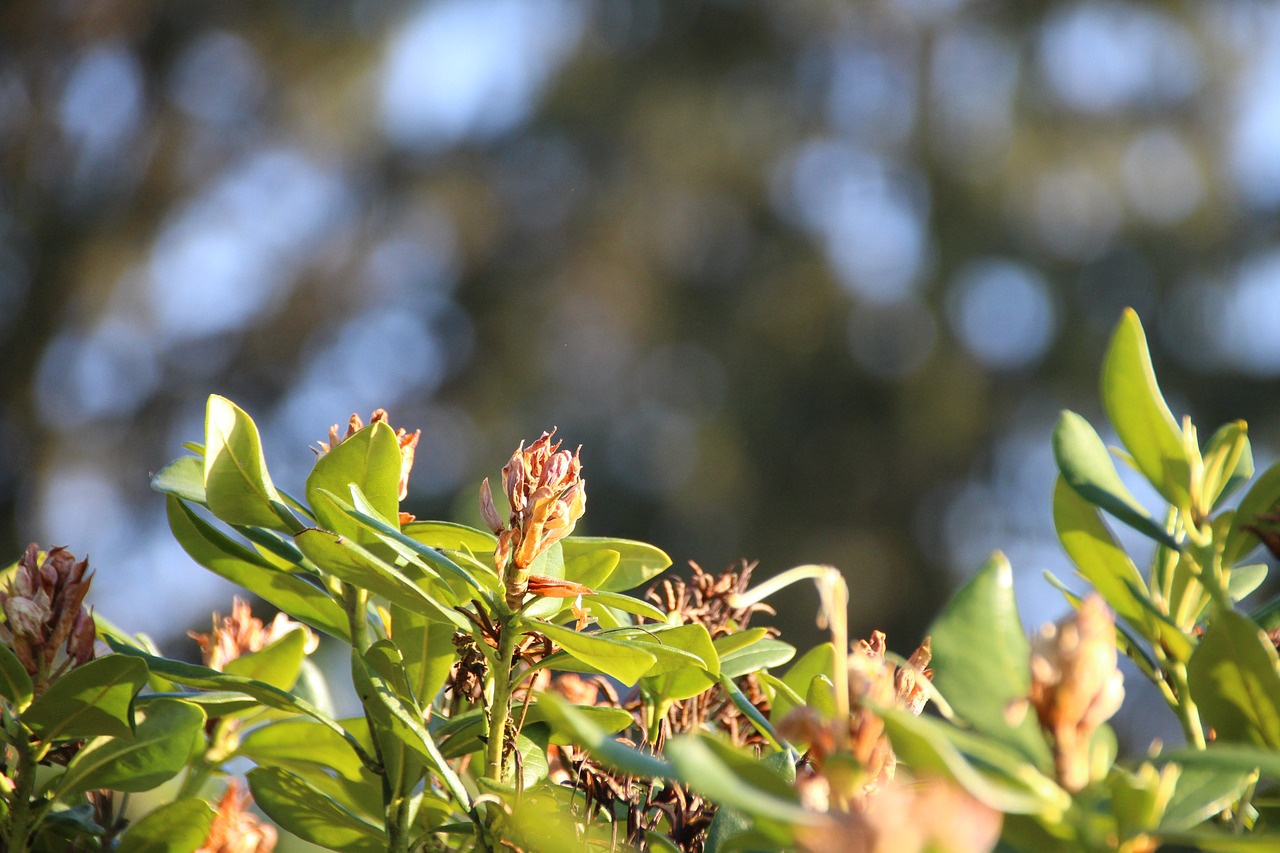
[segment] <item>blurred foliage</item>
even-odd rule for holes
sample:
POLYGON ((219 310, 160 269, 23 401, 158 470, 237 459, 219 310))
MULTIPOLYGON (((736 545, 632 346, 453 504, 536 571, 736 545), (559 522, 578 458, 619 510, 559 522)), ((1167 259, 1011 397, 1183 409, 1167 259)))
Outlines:
MULTIPOLYGON (((517 438, 557 424, 564 439, 581 444, 592 474, 590 532, 641 539, 709 567, 758 558, 761 578, 799 560, 837 564, 851 573, 853 630, 919 636, 958 572, 1002 546, 1020 571, 1061 565, 1047 508, 1055 466, 1044 442, 1061 407, 1097 413, 1094 359, 1122 305, 1147 317, 1154 357, 1176 415, 1194 398, 1198 423, 1247 418, 1261 463, 1279 418, 1280 337, 1269 327, 1280 286, 1273 222, 1280 203, 1279 14, 1273 4, 980 3, 957 0, 671 0, 444 0, 421 3, 156 3, 71 0, 0 6, 0 522, 0 542, 13 554, 26 539, 73 541, 114 572, 144 574, 181 620, 204 612, 145 483, 197 424, 207 394, 226 393, 256 411, 283 485, 296 490, 328 425, 380 405, 423 436, 410 510, 479 522, 475 488, 517 438)), ((109 610, 133 626, 156 630, 121 580, 109 610)))

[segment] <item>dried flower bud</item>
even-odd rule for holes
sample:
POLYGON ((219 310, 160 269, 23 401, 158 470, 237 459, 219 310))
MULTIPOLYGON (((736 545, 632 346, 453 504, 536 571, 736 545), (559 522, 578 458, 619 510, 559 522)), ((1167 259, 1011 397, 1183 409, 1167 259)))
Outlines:
POLYGON ((1057 624, 1044 625, 1033 639, 1031 660, 1032 680, 1030 699, 1043 729, 1052 737, 1058 780, 1068 791, 1079 791, 1089 783, 1089 744, 1094 732, 1120 708, 1124 698, 1123 677, 1118 669, 1114 620, 1100 596, 1092 593, 1082 601, 1078 612, 1057 624))
MULTIPOLYGON (((401 427, 395 431, 401 454, 401 469, 398 488, 398 498, 403 501, 407 495, 409 477, 414 464, 417 445, 422 431, 418 430, 411 434, 401 427)), ((363 429, 365 425, 358 414, 353 413, 349 419, 346 433, 340 437, 337 424, 330 426, 328 442, 318 442, 317 455, 323 455, 331 451, 339 444, 363 429)), ((380 407, 370 416, 369 425, 381 422, 390 426, 388 412, 380 407)))
POLYGON ((204 664, 213 669, 222 670, 226 664, 248 653, 256 652, 294 630, 301 630, 306 634, 305 651, 309 654, 317 648, 319 640, 306 626, 291 620, 283 613, 278 613, 271 624, 267 626, 259 619, 253 616, 250 605, 237 596, 233 600, 232 615, 225 617, 215 613, 213 617, 213 629, 211 633, 188 632, 188 636, 197 641, 201 648, 204 664))
POLYGON ((205 841, 194 853, 271 853, 275 848, 277 841, 277 833, 274 827, 260 820, 248 809, 251 799, 248 791, 243 790, 237 780, 231 778, 219 803, 218 810, 205 841))
POLYGON ((522 442, 503 469, 503 485, 511 510, 509 522, 504 526, 493 504, 492 494, 486 479, 481 489, 481 511, 490 527, 500 537, 495 552, 495 566, 501 574, 507 590, 507 605, 514 609, 520 606, 528 589, 529 568, 538 557, 556 542, 569 535, 585 510, 585 483, 580 477, 581 464, 578 452, 559 451, 560 442, 552 443, 553 431, 543 435, 526 449, 522 442))
POLYGON ((5 623, 0 629, 0 640, 10 646, 33 679, 36 694, 42 693, 51 681, 67 670, 92 659, 96 634, 92 617, 82 607, 92 579, 86 560, 77 561, 65 548, 52 548, 42 560, 38 546, 32 543, 21 558, 7 590, 0 592, 0 610, 4 613, 5 623))

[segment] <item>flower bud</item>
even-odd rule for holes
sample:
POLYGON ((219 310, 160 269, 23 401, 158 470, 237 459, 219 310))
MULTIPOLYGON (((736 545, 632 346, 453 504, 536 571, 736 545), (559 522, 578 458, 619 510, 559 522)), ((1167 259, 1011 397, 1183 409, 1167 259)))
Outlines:
POLYGON ((32 677, 36 694, 42 693, 51 681, 68 669, 92 659, 96 633, 92 617, 82 608, 92 577, 86 560, 77 561, 65 548, 54 548, 42 557, 37 545, 33 543, 25 551, 6 590, 0 592, 0 606, 6 621, 0 628, 0 640, 9 645, 32 677))

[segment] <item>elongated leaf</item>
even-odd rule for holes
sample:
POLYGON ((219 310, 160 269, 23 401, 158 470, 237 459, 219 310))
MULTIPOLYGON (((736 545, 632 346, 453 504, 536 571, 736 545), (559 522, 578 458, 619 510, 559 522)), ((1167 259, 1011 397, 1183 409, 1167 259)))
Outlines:
POLYGON ((351 485, 355 485, 379 516, 390 519, 398 517, 401 452, 395 433, 385 422, 375 422, 342 441, 318 459, 306 481, 306 496, 322 524, 331 531, 351 538, 364 545, 377 540, 376 535, 355 523, 344 512, 317 498, 320 490, 337 495, 347 494, 351 485))
POLYGON ((97 789, 137 792, 149 790, 172 778, 184 768, 194 747, 203 740, 204 711, 196 705, 176 700, 163 700, 150 703, 132 738, 102 737, 93 740, 77 753, 58 783, 59 796, 67 797, 97 789))
MULTIPOLYGON (((236 756, 250 759, 263 766, 280 766, 297 771, 297 764, 317 764, 331 769, 346 779, 356 781, 361 779, 365 768, 344 738, 329 729, 310 719, 288 719, 255 728, 242 738, 235 752, 236 756)), ((340 725, 354 736, 366 739, 368 727, 363 717, 340 721, 340 725)))
MULTIPOLYGON (((780 640, 765 638, 751 644, 720 656, 721 677, 738 678, 765 668, 780 666, 791 660, 794 656, 796 651, 795 647, 780 640)), ((718 649, 720 643, 717 639, 716 644, 718 649)))
POLYGON ((562 541, 562 553, 564 553, 565 579, 595 589, 600 589, 616 571, 621 561, 619 552, 606 548, 586 550, 577 550, 571 555, 564 551, 562 541))
POLYGON ((437 602, 420 586, 407 576, 401 568, 385 562, 354 542, 323 530, 310 529, 295 535, 295 541, 306 556, 327 572, 344 582, 383 596, 390 602, 438 621, 447 622, 464 631, 470 630, 471 624, 455 611, 437 602))
MULTIPOLYGON (((596 602, 606 607, 644 617, 656 622, 665 622, 666 614, 649 603, 621 593, 605 592, 598 591, 590 595, 583 595, 584 605, 596 602)), ((592 609, 592 615, 598 614, 598 610, 592 609)))
POLYGON ((1202 722, 1216 731, 1218 739, 1225 741, 1246 742, 1280 748, 1280 676, 1277 672, 1277 654, 1269 639, 1246 617, 1232 611, 1217 611, 1188 664, 1188 676, 1193 698, 1199 709, 1202 722))
POLYGON ((145 663, 144 672, 147 668, 176 683, 199 689, 220 692, 239 692, 252 697, 268 707, 310 717, 342 737, 366 763, 372 763, 362 745, 331 718, 310 704, 288 692, 253 679, 221 672, 202 666, 175 661, 150 655, 108 637, 105 641, 122 656, 136 658, 145 663))
POLYGON ((216 814, 215 810, 203 800, 192 798, 180 800, 160 806, 130 825, 120 837, 116 850, 120 853, 192 853, 202 846, 207 837, 216 814))
POLYGON ((818 816, 801 808, 795 798, 794 787, 788 785, 781 775, 769 770, 767 766, 741 755, 731 758, 727 749, 717 749, 714 741, 699 736, 682 736, 668 742, 665 752, 671 765, 681 779, 719 805, 731 807, 748 814, 799 824, 817 823, 818 816))
POLYGON ((1258 770, 1263 777, 1280 780, 1280 751, 1239 743, 1223 743, 1213 742, 1204 749, 1184 748, 1163 752, 1158 759, 1162 761, 1171 761, 1183 766, 1185 774, 1189 768, 1228 773, 1235 772, 1248 774, 1258 770))
POLYGON ((461 551, 470 551, 477 555, 494 552, 498 538, 490 533, 459 524, 441 521, 415 521, 405 525, 402 530, 405 535, 424 545, 434 549, 461 551))
POLYGON ((1006 719, 1007 707, 1030 694, 1030 648, 1018 614, 1011 567, 998 551, 954 597, 931 627, 934 683, 959 716, 979 731, 1013 744, 1041 770, 1052 766, 1050 753, 1033 719, 1027 718, 1014 728, 1006 719))
POLYGON ((1206 494, 1205 498, 1212 508, 1216 509, 1254 475, 1254 461, 1247 433, 1247 425, 1243 420, 1222 425, 1206 443, 1203 459, 1206 494))
POLYGON ((549 717, 559 725, 574 732, 576 742, 589 752, 591 756, 605 765, 619 771, 648 779, 677 779, 671 765, 662 759, 627 746, 612 738, 583 714, 582 710, 555 694, 543 694, 540 701, 549 717))
POLYGON ((1127 307, 1114 333, 1102 370, 1102 398, 1109 417, 1121 440, 1132 455, 1138 468, 1162 496, 1174 506, 1185 508, 1189 507, 1190 469, 1182 434, 1158 387, 1142 325, 1135 311, 1127 307))
POLYGON ((1053 448, 1058 467, 1068 485, 1087 501, 1101 508, 1126 524, 1175 550, 1180 547, 1176 540, 1158 524, 1123 484, 1103 442, 1091 425, 1082 416, 1070 411, 1063 411, 1053 435, 1053 448))
POLYGON ((306 655, 307 634, 303 631, 296 629, 286 632, 283 636, 256 652, 246 653, 228 662, 223 669, 225 673, 247 677, 284 690, 291 690, 297 681, 301 667, 306 655))
POLYGON ((619 565, 597 588, 605 591, 625 591, 639 586, 665 571, 671 564, 671 559, 666 553, 651 545, 637 541, 592 537, 569 537, 561 541, 566 562, 571 562, 581 554, 602 549, 612 550, 619 554, 619 565))
POLYGON ((1137 599, 1146 594, 1146 586, 1141 574, 1128 555, 1115 541, 1096 508, 1067 485, 1061 475, 1056 481, 1053 498, 1054 523, 1060 540, 1082 576, 1096 589, 1119 616, 1141 630, 1145 627, 1147 611, 1137 599))
POLYGON ((44 740, 92 738, 105 735, 129 738, 133 735, 130 717, 130 702, 147 680, 148 669, 143 661, 120 655, 108 655, 73 669, 52 683, 49 689, 32 703, 23 715, 23 722, 44 740))
POLYGON ((195 561, 219 576, 254 593, 296 619, 343 641, 349 641, 349 631, 344 610, 324 590, 269 563, 258 554, 226 536, 198 516, 173 496, 167 499, 168 520, 175 538, 195 561))
POLYGON ((719 681, 721 687, 736 707, 751 722, 753 726, 770 744, 776 750, 782 751, 792 749, 782 737, 778 734, 769 721, 759 709, 751 703, 734 681, 732 677, 728 676, 722 671, 719 681))
POLYGON ((403 658, 408 682, 418 702, 425 706, 430 704, 447 679, 458 652, 452 641, 455 631, 453 624, 430 619, 396 605, 391 605, 392 638, 403 658))
POLYGON ((1181 771, 1174 790, 1160 823, 1161 831, 1178 831, 1192 829, 1222 811, 1239 798, 1253 777, 1253 770, 1225 770, 1212 768, 1185 766, 1181 771))
POLYGON ((569 628, 548 623, 536 623, 533 627, 542 632, 559 645, 571 656, 617 679, 628 686, 633 686, 655 663, 657 658, 638 643, 611 639, 600 635, 579 633, 569 628))
POLYGON ((1230 598, 1237 602, 1247 597, 1259 587, 1267 578, 1270 568, 1265 564, 1250 564, 1242 566, 1237 566, 1232 570, 1228 583, 1228 593, 1230 598))
POLYGON ((385 832, 339 805, 296 774, 279 768, 258 767, 246 774, 255 802, 278 825, 302 839, 330 849, 358 853, 384 853, 388 848, 385 832))
POLYGON ((204 462, 201 456, 185 456, 172 461, 152 477, 150 485, 152 490, 203 506, 206 501, 204 478, 204 462))
POLYGON ((17 709, 22 710, 32 699, 34 686, 30 676, 15 654, 7 645, 0 643, 0 696, 8 700, 17 709))
POLYGON ((231 401, 213 394, 207 404, 205 430, 204 482, 207 506, 216 517, 227 523, 278 529, 284 526, 274 506, 283 503, 268 474, 257 427, 248 415, 231 401))
POLYGON ((1260 476, 1241 501, 1237 508, 1224 544, 1222 560, 1224 566, 1233 566, 1249 554, 1260 542, 1256 532, 1247 528, 1255 527, 1266 530, 1270 525, 1263 517, 1276 513, 1280 506, 1280 463, 1276 463, 1260 476))

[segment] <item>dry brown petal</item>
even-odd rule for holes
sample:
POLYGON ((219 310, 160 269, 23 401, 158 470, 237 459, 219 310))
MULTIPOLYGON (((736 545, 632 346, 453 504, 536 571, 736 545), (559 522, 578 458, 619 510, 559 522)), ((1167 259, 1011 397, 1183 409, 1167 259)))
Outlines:
POLYGON ((230 779, 219 803, 218 810, 205 841, 194 853, 272 853, 277 843, 277 833, 274 827, 259 820, 248 808, 251 798, 236 779, 230 779))
POLYGON ((497 536, 505 529, 505 525, 497 511, 488 478, 486 477, 482 482, 480 490, 480 507, 481 515, 491 531, 497 536))

